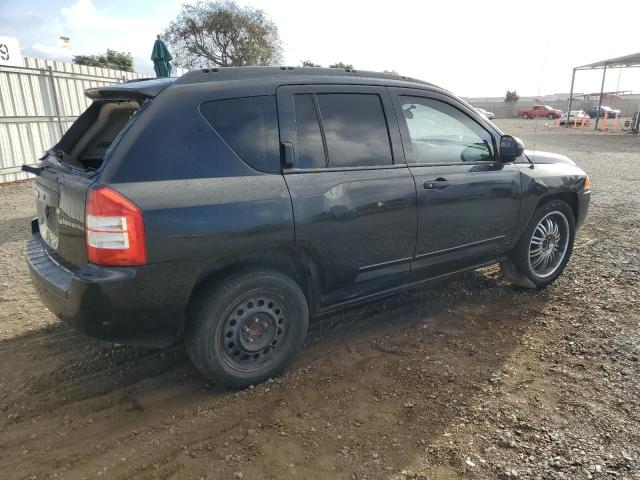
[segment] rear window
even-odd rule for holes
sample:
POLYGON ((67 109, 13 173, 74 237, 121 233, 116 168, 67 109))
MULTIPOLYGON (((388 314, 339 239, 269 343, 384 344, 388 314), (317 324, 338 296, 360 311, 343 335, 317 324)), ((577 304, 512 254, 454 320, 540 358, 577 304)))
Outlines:
POLYGON ((108 150, 140 108, 140 104, 134 100, 117 100, 111 101, 99 100, 92 103, 89 107, 73 124, 53 149, 62 162, 74 168, 90 171, 97 170, 102 164, 108 150))
POLYGON ((241 159, 255 169, 266 172, 280 172, 279 136, 275 96, 256 96, 239 98, 203 103, 200 108, 201 113, 208 122, 241 159))

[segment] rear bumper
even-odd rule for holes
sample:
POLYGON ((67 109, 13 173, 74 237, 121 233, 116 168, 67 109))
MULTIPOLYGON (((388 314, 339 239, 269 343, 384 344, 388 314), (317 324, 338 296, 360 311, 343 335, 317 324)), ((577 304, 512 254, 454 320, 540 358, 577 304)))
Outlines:
POLYGON ((193 286, 194 274, 187 265, 170 262, 129 268, 112 268, 89 265, 81 268, 65 265, 47 246, 36 232, 29 241, 27 247, 27 258, 32 282, 44 304, 60 319, 87 335, 117 343, 161 347, 168 346, 179 340, 184 326, 186 308, 193 286))

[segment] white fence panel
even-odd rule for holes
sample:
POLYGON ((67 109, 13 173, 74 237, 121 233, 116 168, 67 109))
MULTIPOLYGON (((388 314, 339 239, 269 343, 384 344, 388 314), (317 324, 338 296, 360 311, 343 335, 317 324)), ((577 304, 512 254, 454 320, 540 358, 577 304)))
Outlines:
POLYGON ((84 95, 84 91, 89 88, 146 77, 141 74, 103 68, 90 67, 36 58, 24 57, 24 67, 0 66, 0 183, 27 179, 31 175, 21 171, 22 165, 35 163, 47 149, 56 144, 61 136, 90 104, 90 100, 84 95))

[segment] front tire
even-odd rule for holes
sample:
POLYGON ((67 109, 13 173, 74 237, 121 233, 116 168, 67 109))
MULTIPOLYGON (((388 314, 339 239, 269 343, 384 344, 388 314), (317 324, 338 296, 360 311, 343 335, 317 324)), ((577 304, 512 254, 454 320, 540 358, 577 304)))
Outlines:
POLYGON ((529 115, 528 113, 524 113, 523 116, 524 119, 529 119, 529 115))
POLYGON ((308 306, 304 293, 292 279, 278 271, 261 269, 233 273, 217 283, 206 287, 198 294, 190 311, 187 326, 185 343, 187 352, 196 368, 210 381, 232 388, 240 388, 259 383, 282 372, 302 347, 308 327, 308 306))
POLYGON ((575 221, 572 209, 567 203, 561 200, 553 200, 538 207, 520 239, 505 261, 501 264, 503 273, 512 283, 525 288, 540 289, 549 285, 560 276, 569 260, 572 253, 575 236, 575 221))

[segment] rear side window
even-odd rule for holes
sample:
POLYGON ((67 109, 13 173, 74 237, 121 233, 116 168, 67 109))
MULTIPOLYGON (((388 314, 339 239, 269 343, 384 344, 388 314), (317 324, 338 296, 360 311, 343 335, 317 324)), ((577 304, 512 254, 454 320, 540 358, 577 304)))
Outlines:
POLYGON ((252 167, 260 171, 276 173, 280 171, 279 136, 275 96, 256 96, 224 100, 205 103, 201 105, 200 110, 204 117, 239 157, 252 167))
POLYGON ((299 168, 324 168, 327 166, 325 153, 319 121, 312 94, 296 94, 294 97, 294 104, 297 135, 297 161, 296 166, 299 168))
POLYGON ((338 93, 325 94, 317 94, 318 103, 327 146, 330 167, 349 167, 391 165, 393 161, 388 130, 381 100, 377 94, 346 94, 338 93))

